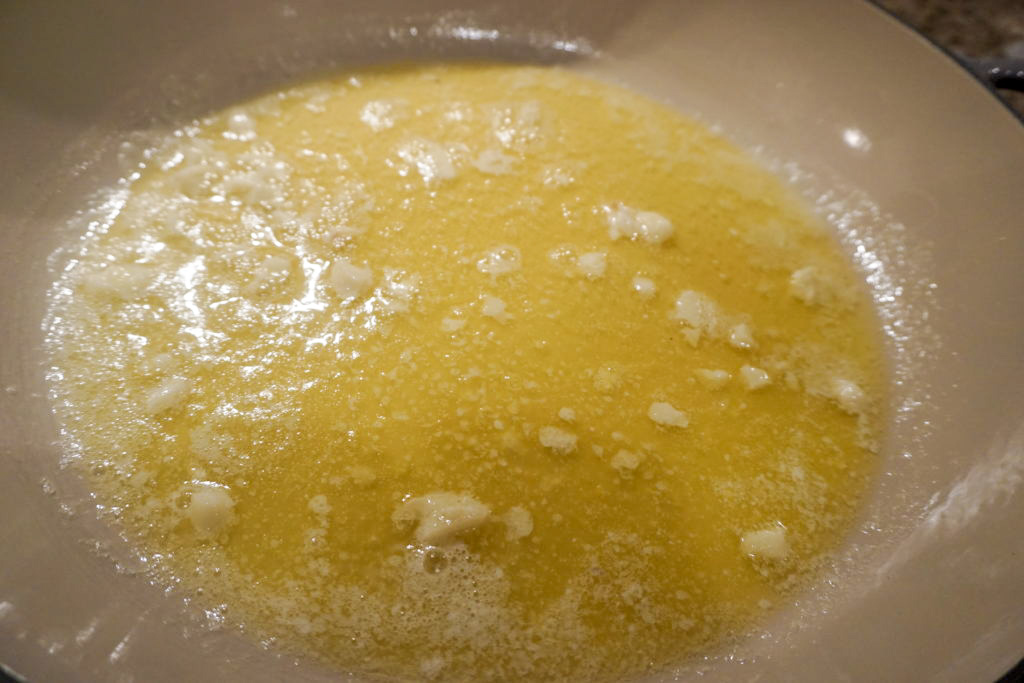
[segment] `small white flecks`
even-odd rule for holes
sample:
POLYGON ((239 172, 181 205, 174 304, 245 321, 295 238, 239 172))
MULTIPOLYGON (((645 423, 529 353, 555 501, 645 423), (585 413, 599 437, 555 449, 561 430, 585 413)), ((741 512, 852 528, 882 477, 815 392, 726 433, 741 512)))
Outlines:
POLYGON ((594 379, 594 385, 597 390, 606 393, 613 391, 621 385, 621 376, 617 371, 609 367, 601 367, 595 372, 594 379))
POLYGON ((736 348, 747 350, 754 348, 756 344, 751 331, 749 325, 745 323, 740 323, 730 327, 728 340, 730 345, 736 348))
POLYGON ((544 185, 554 187, 565 187, 575 182, 576 179, 571 169, 564 167, 555 166, 544 169, 542 176, 542 181, 544 185))
POLYGON ((727 371, 719 369, 715 370, 711 369, 696 369, 694 375, 704 387, 715 390, 723 388, 731 379, 731 375, 727 371))
POLYGON ((342 257, 335 260, 329 272, 329 280, 330 284, 340 298, 346 300, 358 297, 365 293, 371 286, 373 277, 370 268, 357 266, 351 263, 347 258, 342 257))
POLYGON ((399 109, 405 103, 397 100, 373 100, 364 105, 360 113, 360 120, 376 132, 392 128, 396 123, 399 116, 399 109))
POLYGON ((310 498, 307 505, 308 509, 318 515, 325 515, 329 514, 332 508, 326 496, 327 495, 319 494, 310 498))
POLYGON ((458 535, 476 528, 486 522, 490 516, 490 509, 469 495, 446 492, 436 492, 419 497, 411 498, 403 502, 393 514, 392 519, 397 523, 418 522, 414 535, 418 542, 427 545, 439 545, 450 542, 458 535))
POLYGON ((484 295, 481 300, 481 313, 485 316, 501 320, 506 320, 509 316, 506 312, 506 303, 500 298, 488 295, 484 295))
POLYGON ((546 426, 541 428, 538 433, 538 437, 541 445, 559 454, 568 454, 575 451, 577 443, 577 436, 569 432, 554 426, 546 426))
POLYGON ((606 271, 606 254, 602 252, 590 252, 580 255, 577 259, 577 267, 581 274, 590 279, 596 279, 602 277, 606 271))
POLYGON ((328 240, 336 249, 342 249, 355 238, 363 234, 365 230, 361 228, 345 224, 347 225, 337 225, 327 228, 328 240))
POLYGON ((114 264, 103 269, 87 273, 82 277, 80 282, 83 289, 88 292, 95 294, 112 296, 124 300, 133 300, 145 295, 154 278, 151 268, 147 266, 135 264, 114 264))
POLYGON ((348 475, 354 484, 361 487, 365 487, 373 484, 376 480, 376 475, 373 470, 367 467, 358 465, 351 467, 348 471, 348 475))
POLYGON ((511 172, 516 162, 516 158, 505 154, 498 150, 492 149, 488 149, 481 152, 472 162, 473 166, 484 173, 492 175, 503 175, 511 172))
POLYGON ((398 270, 384 269, 379 298, 383 309, 395 313, 408 311, 413 299, 419 292, 421 281, 419 274, 398 270))
POLYGON ((189 380, 178 377, 172 377, 165 380, 155 388, 149 391, 146 397, 145 407, 147 412, 152 415, 156 415, 171 410, 179 408, 184 404, 192 389, 192 385, 189 380))
POLYGON ((443 657, 439 656, 434 656, 423 660, 420 664, 420 668, 421 672, 426 679, 431 680, 435 679, 443 670, 445 666, 445 661, 443 657))
POLYGON ((234 519, 234 509, 235 503, 226 486, 213 482, 204 481, 195 483, 192 487, 191 495, 186 514, 198 534, 207 538, 211 538, 217 535, 227 527, 234 519))
POLYGON ((570 277, 577 272, 577 254, 574 246, 568 245, 561 245, 551 250, 548 254, 548 258, 565 276, 570 277))
POLYGON ((655 212, 638 210, 620 203, 616 207, 604 206, 608 228, 609 237, 614 240, 621 238, 632 240, 642 240, 651 244, 662 244, 671 237, 674 231, 672 223, 665 217, 655 212))
POLYGON ((618 471, 621 476, 628 477, 633 474, 640 464, 641 460, 641 456, 633 452, 624 449, 618 451, 612 458, 610 462, 611 466, 618 471))
POLYGON ((689 423, 688 416, 684 413, 676 409, 670 404, 666 402, 655 402, 650 405, 647 415, 650 419, 661 426, 683 428, 687 427, 689 423))
POLYGON ((717 305, 708 297, 701 293, 690 290, 684 290, 678 295, 670 317, 679 321, 684 327, 684 337, 691 346, 696 346, 704 334, 712 335, 719 323, 719 313, 717 305))
POLYGON ((160 353, 144 360, 140 368, 143 373, 148 374, 154 374, 171 371, 177 364, 174 356, 169 353, 160 353))
POLYGON ((253 165, 250 170, 226 174, 220 184, 219 195, 248 206, 280 204, 283 200, 282 183, 288 178, 292 171, 291 167, 282 160, 259 162, 253 165))
POLYGON ((830 304, 835 297, 834 287, 830 280, 821 274, 815 266, 809 266, 793 272, 789 281, 789 289, 792 296, 802 302, 810 306, 830 304))
POLYGON ((227 130, 222 134, 227 139, 245 141, 254 140, 257 134, 254 120, 247 114, 243 112, 234 112, 228 117, 227 126, 227 130))
POLYGON ((751 391, 760 389, 767 386, 771 383, 770 375, 763 369, 747 365, 743 365, 740 369, 739 374, 746 388, 751 391))
POLYGON ((217 433, 213 426, 210 422, 202 422, 189 431, 190 449, 201 460, 211 464, 221 461, 224 457, 225 451, 229 450, 230 438, 217 433))
POLYGON ((640 276, 636 276, 632 280, 631 284, 633 291, 641 297, 646 299, 654 296, 657 291, 657 287, 654 281, 648 278, 640 276))
POLYGON ((253 272, 253 277, 241 290, 243 294, 249 295, 268 290, 285 282, 291 273, 291 262, 287 257, 273 255, 265 258, 253 272))
POLYGON ((484 273, 496 276, 512 273, 521 269, 521 252, 517 247, 510 245, 498 245, 485 253, 476 263, 477 269, 484 273))
POLYGON ((534 525, 532 515, 528 511, 521 507, 516 506, 508 509, 502 517, 502 521, 506 524, 506 540, 516 540, 526 537, 532 533, 534 525))
POLYGON ((464 327, 467 321, 460 319, 445 317, 441 322, 441 327, 442 331, 452 333, 456 332, 464 327))
POLYGON ((496 109, 492 112, 491 121, 493 133, 504 148, 520 147, 541 140, 541 121, 542 117, 540 104, 535 101, 527 101, 496 109))
POLYGON ((858 414, 864 410, 866 399, 866 395, 859 385, 852 381, 841 378, 833 378, 829 385, 828 396, 845 412, 852 415, 858 414))
POLYGON ((566 422, 570 423, 575 421, 576 417, 575 411, 567 407, 562 407, 558 412, 559 418, 566 422))
POLYGON ((741 551, 752 558, 776 561, 785 560, 789 554, 789 547, 786 535, 787 531, 782 525, 776 527, 744 533, 740 540, 741 551))
POLYGON ((425 183, 429 184, 436 181, 454 179, 456 172, 451 155, 443 146, 436 142, 418 138, 405 143, 398 148, 397 153, 400 158, 415 167, 425 183))

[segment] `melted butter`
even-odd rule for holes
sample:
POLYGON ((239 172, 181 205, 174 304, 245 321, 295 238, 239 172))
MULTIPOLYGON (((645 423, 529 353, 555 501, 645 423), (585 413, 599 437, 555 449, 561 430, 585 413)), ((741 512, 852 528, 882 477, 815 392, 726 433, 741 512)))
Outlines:
POLYGON ((366 72, 271 94, 182 128, 151 153, 111 226, 88 234, 54 298, 50 339, 58 412, 101 499, 168 577, 179 577, 252 631, 361 674, 416 679, 474 680, 615 678, 665 666, 714 645, 791 592, 839 540, 869 479, 882 378, 871 306, 830 236, 773 177, 705 128, 636 95, 555 70, 504 66, 451 66, 366 72))

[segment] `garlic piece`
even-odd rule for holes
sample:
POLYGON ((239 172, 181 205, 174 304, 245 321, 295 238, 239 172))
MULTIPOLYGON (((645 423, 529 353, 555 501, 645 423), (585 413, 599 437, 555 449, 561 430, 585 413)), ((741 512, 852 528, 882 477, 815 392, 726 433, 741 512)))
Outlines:
POLYGON ((368 290, 372 283, 372 273, 371 269, 354 265, 346 258, 341 257, 335 260, 329 272, 329 282, 339 297, 345 300, 359 297, 368 290))
POLYGON ((723 388, 732 377, 727 371, 719 369, 696 369, 694 374, 700 383, 706 388, 715 390, 723 388))
POLYGON ((637 210, 620 203, 617 207, 604 206, 605 210, 609 237, 613 240, 624 238, 635 241, 641 240, 654 245, 662 244, 672 236, 674 228, 671 222, 664 216, 652 211, 637 210))
POLYGON ((569 432, 554 426, 547 426, 540 428, 538 436, 541 445, 560 454, 568 454, 572 452, 576 449, 577 441, 577 436, 569 432))
POLYGON ((408 499, 393 513, 392 518, 396 523, 418 522, 414 535, 419 543, 427 545, 441 545, 453 541, 458 535, 476 528, 485 523, 490 518, 490 509, 469 495, 446 492, 434 492, 424 496, 408 499))
POLYGON ((743 553, 754 558, 777 561, 784 560, 788 557, 790 551, 786 535, 787 531, 784 527, 778 526, 772 528, 748 532, 741 537, 740 544, 743 553))
POLYGON ((146 397, 145 407, 147 412, 152 415, 156 415, 171 410, 179 408, 184 404, 192 388, 192 384, 189 380, 177 377, 170 377, 155 388, 149 391, 146 397))
POLYGON ((589 252, 581 255, 577 258, 577 268, 587 279, 596 279, 602 277, 606 271, 606 254, 603 252, 589 252))
POLYGON ((521 507, 516 506, 508 509, 502 517, 502 521, 506 524, 506 540, 517 540, 525 537, 531 534, 534 526, 532 515, 528 511, 521 507))
POLYGON ((767 386, 771 383, 770 375, 764 370, 760 368, 747 365, 740 367, 739 375, 746 388, 751 391, 757 390, 767 386))
POLYGON ((650 419, 661 426, 684 428, 688 426, 689 422, 688 416, 683 412, 676 409, 670 404, 666 402, 655 402, 650 405, 647 415, 650 419))
POLYGON ((227 487, 213 482, 199 482, 193 485, 189 504, 186 510, 186 515, 197 532, 202 536, 209 538, 217 535, 234 521, 234 507, 235 503, 227 487))
POLYGON ((654 281, 648 278, 640 276, 637 276, 632 279, 631 286, 634 292, 642 298, 648 299, 654 296, 657 291, 657 287, 654 281))

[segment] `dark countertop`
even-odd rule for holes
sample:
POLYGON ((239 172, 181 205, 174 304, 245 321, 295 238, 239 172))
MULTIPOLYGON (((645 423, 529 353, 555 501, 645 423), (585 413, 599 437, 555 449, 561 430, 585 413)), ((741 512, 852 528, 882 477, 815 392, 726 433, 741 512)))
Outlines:
MULTIPOLYGON (((935 42, 959 56, 970 58, 1015 57, 1024 58, 1024 0, 875 0, 878 4, 921 32, 935 42)), ((1001 91, 1001 95, 1020 114, 1024 117, 1024 93, 1001 91)))

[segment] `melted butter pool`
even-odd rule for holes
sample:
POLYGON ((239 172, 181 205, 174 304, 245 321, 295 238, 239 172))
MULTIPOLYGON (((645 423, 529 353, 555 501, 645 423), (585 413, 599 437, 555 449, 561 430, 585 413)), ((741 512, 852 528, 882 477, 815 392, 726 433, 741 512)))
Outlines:
POLYGON ((253 632, 360 674, 405 680, 615 679, 670 665, 739 633, 801 583, 842 538, 872 472, 883 371, 871 303, 828 231, 774 177, 706 128, 637 95, 553 69, 472 65, 372 71, 294 87, 232 108, 179 130, 149 153, 116 220, 88 233, 54 293, 49 341, 58 416, 100 499, 168 580, 178 578, 253 632))

